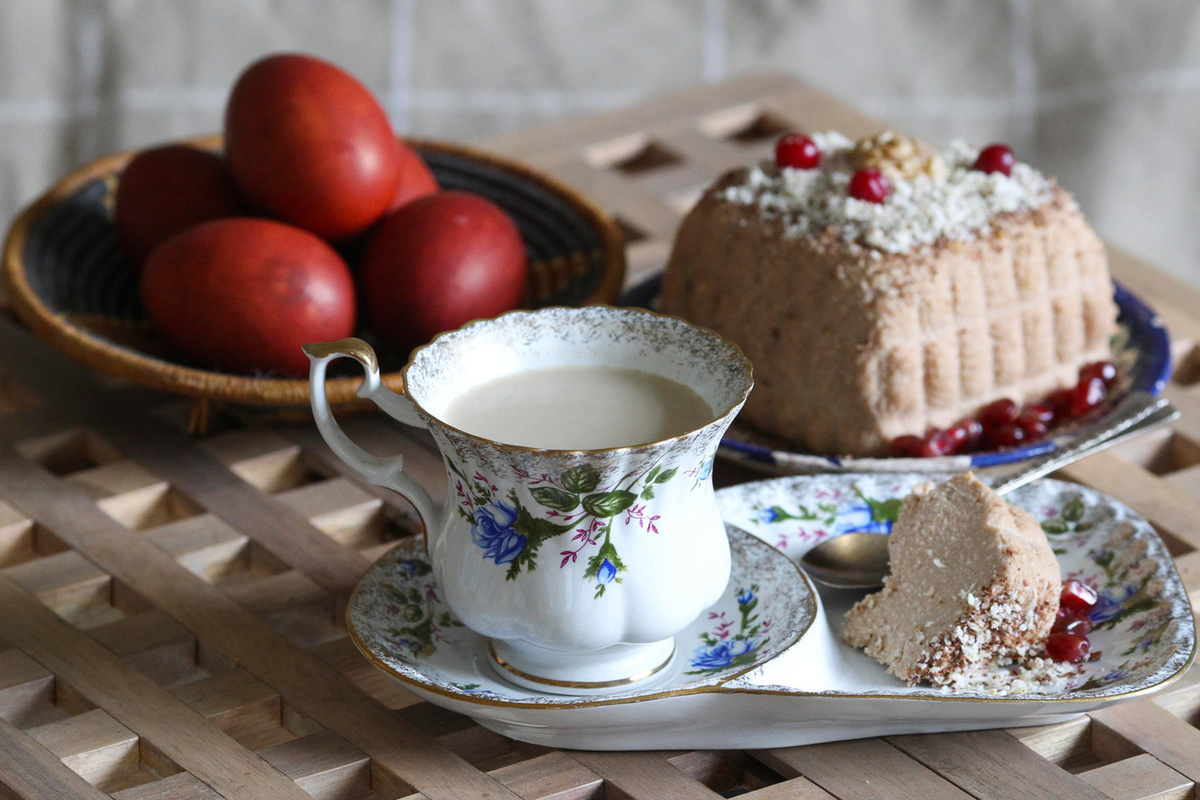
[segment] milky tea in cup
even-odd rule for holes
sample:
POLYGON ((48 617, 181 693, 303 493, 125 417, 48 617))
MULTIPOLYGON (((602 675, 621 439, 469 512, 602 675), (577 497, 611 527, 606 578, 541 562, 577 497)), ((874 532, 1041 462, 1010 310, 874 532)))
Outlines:
POLYGON ((469 433, 503 443, 543 449, 570 450, 601 449, 639 445, 676 437, 707 424, 713 417, 711 406, 686 385, 661 376, 631 368, 591 365, 528 370, 498 378, 467 390, 449 402, 444 417, 446 423, 469 433))
POLYGON ((711 470, 718 442, 752 388, 750 364, 737 348, 714 333, 680 320, 640 310, 598 306, 517 312, 470 324, 417 350, 405 370, 405 396, 394 395, 381 384, 373 351, 358 339, 310 345, 312 404, 319 429, 335 453, 375 484, 395 489, 413 503, 425 524, 434 576, 447 603, 466 627, 488 637, 492 665, 508 681, 546 691, 595 694, 652 678, 674 657, 674 636, 721 596, 730 575, 729 545, 713 492, 711 470), (429 428, 445 463, 449 487, 440 508, 400 467, 399 460, 371 456, 348 440, 333 420, 323 391, 327 363, 342 355, 359 359, 367 376, 359 393, 402 422, 429 428))

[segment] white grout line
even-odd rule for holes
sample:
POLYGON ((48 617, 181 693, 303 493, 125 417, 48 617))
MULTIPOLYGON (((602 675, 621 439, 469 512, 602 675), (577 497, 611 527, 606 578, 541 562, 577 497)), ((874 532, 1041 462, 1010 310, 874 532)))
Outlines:
POLYGON ((395 131, 403 133, 409 132, 412 124, 411 113, 412 108, 411 97, 413 75, 416 17, 416 0, 393 0, 391 8, 391 42, 389 79, 390 83, 385 99, 385 106, 395 131))
MULTIPOLYGON (((83 3, 74 6, 74 18, 76 25, 75 53, 77 86, 70 119, 92 119, 98 114, 100 103, 103 61, 104 13, 100 3, 83 3)), ((99 156, 99 132, 96 126, 81 126, 74 137, 74 151, 71 155, 74 161, 87 161, 99 156)))
POLYGON ((1011 17, 1011 46, 1012 94, 1011 109, 1013 113, 1014 130, 1013 145, 1023 148, 1032 145, 1036 133, 1037 119, 1040 98, 1038 94, 1035 45, 1033 39, 1033 25, 1031 0, 1008 0, 1011 17))
POLYGON ((702 25, 701 29, 703 61, 703 79, 707 82, 716 82, 725 78, 727 73, 726 56, 727 21, 725 0, 704 0, 702 12, 702 25))

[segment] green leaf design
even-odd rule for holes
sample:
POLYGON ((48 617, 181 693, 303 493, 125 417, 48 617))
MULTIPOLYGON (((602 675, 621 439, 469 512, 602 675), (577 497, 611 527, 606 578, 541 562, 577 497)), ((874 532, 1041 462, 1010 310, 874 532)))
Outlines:
POLYGON ((655 498, 653 487, 654 486, 648 485, 640 492, 640 498, 644 500, 649 500, 655 498))
POLYGON ((679 468, 671 468, 673 469, 664 470, 657 475, 653 477, 654 483, 661 484, 668 482, 677 472, 679 468))
POLYGON ((1063 509, 1062 515, 1063 519, 1069 522, 1078 522, 1083 516, 1086 510, 1086 507, 1082 498, 1077 496, 1068 502, 1063 509))
POLYGON ((1062 519, 1050 519, 1041 523, 1041 527, 1045 533, 1053 535, 1060 535, 1068 532, 1068 526, 1062 519))
POLYGON ((553 487, 538 487, 531 490, 531 496, 542 506, 564 512, 572 511, 578 506, 580 501, 578 495, 553 487))
POLYGON ((884 501, 877 501, 867 500, 872 513, 872 519, 876 522, 896 522, 902 505, 902 499, 898 498, 894 498, 884 501))
POLYGON ((626 490, 613 490, 589 495, 583 498, 583 506, 586 512, 598 518, 609 518, 629 508, 638 499, 636 494, 626 490))
POLYGON ((537 570, 536 555, 542 543, 573 528, 574 524, 556 524, 548 520, 534 517, 522 506, 518 506, 518 514, 514 526, 514 531, 526 537, 526 545, 509 565, 505 580, 515 580, 522 570, 529 571, 537 570))
POLYGON ((564 472, 561 478, 562 485, 568 491, 581 494, 594 491, 599 484, 600 474, 594 467, 588 464, 581 464, 564 472))

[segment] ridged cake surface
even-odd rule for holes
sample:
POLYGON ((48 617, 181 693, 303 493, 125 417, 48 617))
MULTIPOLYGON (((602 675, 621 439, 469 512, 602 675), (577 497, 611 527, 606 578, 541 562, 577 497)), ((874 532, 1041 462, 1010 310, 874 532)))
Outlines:
POLYGON ((943 155, 889 134, 856 144, 830 134, 822 137, 823 165, 813 170, 754 167, 732 171, 711 186, 681 224, 663 281, 661 309, 717 331, 739 345, 755 366, 756 387, 740 419, 818 454, 886 455, 891 438, 951 424, 1001 396, 1022 403, 1074 383, 1081 364, 1108 358, 1116 311, 1104 248, 1068 193, 1027 165, 1017 164, 1011 176, 971 171, 975 151, 958 144, 943 155), (847 197, 848 177, 863 163, 882 165, 894 188, 882 205, 847 197))

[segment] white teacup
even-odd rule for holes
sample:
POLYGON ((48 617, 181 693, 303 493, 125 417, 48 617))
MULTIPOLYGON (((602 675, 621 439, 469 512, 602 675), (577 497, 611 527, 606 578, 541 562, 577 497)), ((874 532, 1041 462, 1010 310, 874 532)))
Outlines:
MULTIPOLYGON (((711 471, 718 442, 753 387, 750 363, 737 348, 714 333, 674 318, 639 310, 597 306, 510 313, 444 334, 415 352, 404 371, 404 397, 382 386, 374 351, 357 338, 309 345, 312 408, 320 431, 334 452, 375 484, 396 490, 413 504, 425 523, 434 574, 446 601, 466 627, 491 638, 493 660, 509 680, 540 689, 573 693, 600 691, 650 677, 671 661, 675 635, 721 596, 730 572, 729 547, 713 493, 711 471), (492 381, 506 378, 539 387, 550 383, 549 368, 597 367, 636 370, 689 387, 710 410, 679 434, 646 443, 622 441, 647 414, 628 409, 573 426, 592 441, 585 449, 553 449, 494 440, 488 430, 459 428, 491 424, 455 415, 468 397, 487 399, 492 381), (446 464, 449 491, 440 509, 422 488, 401 472, 401 459, 373 457, 347 439, 331 415, 324 389, 326 365, 342 355, 358 359, 367 377, 357 393, 405 424, 429 428, 446 464)), ((534 435, 574 407, 570 387, 562 398, 516 422, 534 435)), ((518 439, 526 434, 505 430, 504 438, 518 439)))

